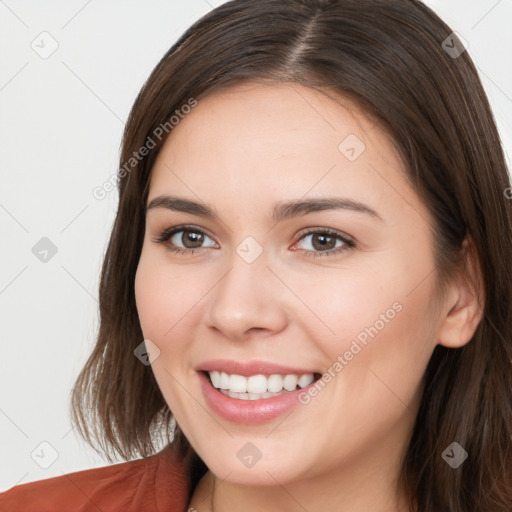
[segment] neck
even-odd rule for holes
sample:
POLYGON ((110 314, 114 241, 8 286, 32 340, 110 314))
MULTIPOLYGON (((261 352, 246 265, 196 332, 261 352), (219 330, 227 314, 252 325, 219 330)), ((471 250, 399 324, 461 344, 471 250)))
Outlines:
POLYGON ((332 469, 315 477, 287 482, 281 482, 279 477, 269 475, 269 485, 251 486, 233 483, 215 476, 209 470, 198 485, 189 509, 194 509, 198 512, 254 512, 262 510, 269 512, 286 512, 332 510, 339 512, 409 512, 406 494, 397 486, 398 463, 393 472, 382 465, 375 458, 369 465, 362 462, 348 464, 343 468, 332 469))

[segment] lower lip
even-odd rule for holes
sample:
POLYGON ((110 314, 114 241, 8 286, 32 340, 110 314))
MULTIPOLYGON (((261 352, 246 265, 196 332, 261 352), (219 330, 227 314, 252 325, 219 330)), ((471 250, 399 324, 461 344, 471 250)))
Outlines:
POLYGON ((240 424, 261 424, 276 418, 293 408, 294 406, 301 405, 298 399, 298 394, 308 390, 308 387, 314 385, 314 382, 304 388, 290 392, 286 392, 281 395, 269 398, 254 400, 235 399, 224 395, 212 385, 207 375, 202 371, 198 373, 203 393, 208 404, 214 412, 229 421, 240 424))

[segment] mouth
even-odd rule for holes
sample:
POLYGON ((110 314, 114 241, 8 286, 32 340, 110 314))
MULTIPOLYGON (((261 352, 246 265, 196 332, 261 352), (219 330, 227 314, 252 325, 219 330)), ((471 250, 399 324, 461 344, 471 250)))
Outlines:
POLYGON ((310 387, 321 377, 321 373, 310 368, 297 368, 256 360, 248 361, 218 360, 205 361, 194 368, 198 377, 205 401, 212 412, 223 419, 237 424, 254 425, 265 423, 281 416, 292 409, 304 404, 300 399, 302 394, 308 392, 310 387))
POLYGON ((321 376, 319 372, 305 373, 266 374, 243 375, 215 370, 201 371, 212 387, 225 396, 233 399, 242 400, 259 400, 272 398, 303 389, 318 380, 321 376))

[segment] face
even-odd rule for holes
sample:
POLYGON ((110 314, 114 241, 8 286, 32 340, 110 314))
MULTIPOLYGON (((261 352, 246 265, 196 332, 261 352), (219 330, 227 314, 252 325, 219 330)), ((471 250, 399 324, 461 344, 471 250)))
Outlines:
POLYGON ((238 484, 281 484, 359 468, 394 469, 411 432, 417 408, 422 377, 435 344, 433 249, 429 212, 405 180, 405 169, 388 136, 345 98, 334 99, 298 84, 263 85, 245 83, 208 95, 172 130, 151 171, 145 238, 135 281, 137 309, 158 385, 184 434, 212 472, 238 484))

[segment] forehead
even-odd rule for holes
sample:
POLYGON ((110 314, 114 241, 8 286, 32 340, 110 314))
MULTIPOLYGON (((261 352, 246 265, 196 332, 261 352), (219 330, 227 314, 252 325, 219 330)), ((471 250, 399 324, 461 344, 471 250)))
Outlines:
POLYGON ((354 103, 345 98, 336 97, 332 99, 319 91, 295 83, 267 84, 249 82, 232 86, 210 94, 199 101, 197 106, 174 127, 161 153, 174 159, 186 154, 188 161, 206 152, 214 150, 217 158, 222 158, 224 162, 237 161, 241 158, 247 161, 259 159, 263 163, 280 157, 293 158, 309 156, 309 160, 320 154, 336 159, 340 156, 339 144, 351 134, 354 141, 366 139, 372 129, 379 139, 381 153, 389 145, 385 135, 373 130, 377 123, 367 118, 354 103), (190 153, 184 150, 194 148, 194 152, 190 153))
POLYGON ((221 201, 233 202, 237 195, 253 206, 260 204, 262 196, 288 197, 318 196, 335 193, 356 196, 360 199, 396 201, 397 194, 408 197, 414 194, 405 181, 404 167, 391 140, 375 121, 367 116, 350 100, 340 97, 329 97, 321 92, 295 83, 278 84, 244 83, 215 92, 205 97, 174 127, 162 148, 151 173, 149 200, 159 194, 180 192, 189 197, 206 197, 214 195, 221 201))

